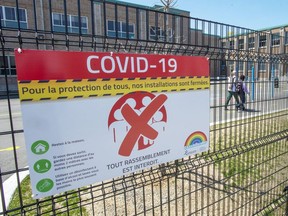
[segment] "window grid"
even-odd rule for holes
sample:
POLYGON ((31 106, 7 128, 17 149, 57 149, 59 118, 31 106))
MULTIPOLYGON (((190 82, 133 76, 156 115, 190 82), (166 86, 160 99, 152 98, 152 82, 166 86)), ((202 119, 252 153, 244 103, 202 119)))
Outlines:
MULTIPOLYGON (((53 30, 56 31, 61 32, 65 32, 65 15, 60 13, 52 13, 53 21, 53 30)), ((67 22, 68 32, 71 33, 79 33, 79 26, 80 28, 78 16, 74 15, 67 14, 67 22)), ((85 34, 89 33, 88 32, 88 18, 84 16, 81 16, 81 32, 85 34)))
POLYGON ((172 40, 172 29, 170 29, 166 30, 167 33, 164 32, 166 31, 161 28, 162 27, 157 27, 157 30, 155 26, 150 26, 149 37, 152 41, 153 40, 165 41, 165 34, 166 36, 166 40, 171 42, 172 40))
MULTIPOLYGON (((0 11, 1 25, 5 27, 18 28, 17 10, 16 7, 2 6, 0 6, 0 11)), ((27 17, 27 13, 26 9, 20 8, 18 9, 19 19, 20 28, 26 29, 28 28, 27 17)))
POLYGON ((255 45, 255 38, 254 37, 250 37, 248 40, 248 47, 249 49, 253 49, 255 45))
POLYGON ((279 68, 280 70, 280 66, 279 63, 274 63, 272 64, 272 68, 274 71, 274 75, 275 77, 279 76, 280 72, 279 68))
POLYGON ((252 61, 248 61, 247 65, 248 69, 248 71, 252 71, 252 69, 254 66, 254 62, 252 61))
MULTIPOLYGON (((127 23, 122 21, 118 21, 117 23, 118 37, 122 38, 126 38, 127 34, 127 23)), ((116 37, 116 28, 115 21, 111 20, 108 20, 107 23, 107 35, 111 37, 116 37)), ((135 29, 134 24, 128 24, 128 38, 131 39, 135 38, 135 29)))
POLYGON ((286 32, 285 33, 285 43, 287 46, 288 42, 288 31, 286 32))
POLYGON ((4 60, 5 60, 6 71, 7 75, 16 75, 16 71, 15 58, 14 56, 5 56, 5 58, 2 56, 0 56, 0 75, 3 76, 5 75, 4 60))
POLYGON ((259 47, 265 47, 266 45, 266 35, 261 35, 259 38, 259 47))
POLYGON ((266 63, 264 62, 259 62, 259 72, 265 72, 266 70, 266 63))
POLYGON ((234 49, 235 42, 236 41, 232 40, 230 41, 229 42, 229 47, 230 49, 234 49))
POLYGON ((244 62, 239 62, 238 67, 239 67, 239 71, 243 71, 244 69, 244 62))
POLYGON ((240 49, 244 49, 244 39, 239 39, 238 44, 238 48, 240 49))
POLYGON ((280 45, 280 33, 274 33, 276 34, 272 34, 272 38, 271 43, 272 46, 276 46, 280 45))

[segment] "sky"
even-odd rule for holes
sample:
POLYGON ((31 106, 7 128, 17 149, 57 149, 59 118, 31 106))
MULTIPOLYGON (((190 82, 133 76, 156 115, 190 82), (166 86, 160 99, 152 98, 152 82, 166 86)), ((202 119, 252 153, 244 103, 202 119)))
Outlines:
MULTIPOLYGON (((237 26, 255 30, 267 29, 278 26, 288 25, 288 0, 177 0, 177 1, 174 7, 178 9, 182 9, 190 12, 190 16, 196 18, 218 22, 237 26)), ((147 6, 161 5, 161 0, 120 0, 123 1, 147 6)))

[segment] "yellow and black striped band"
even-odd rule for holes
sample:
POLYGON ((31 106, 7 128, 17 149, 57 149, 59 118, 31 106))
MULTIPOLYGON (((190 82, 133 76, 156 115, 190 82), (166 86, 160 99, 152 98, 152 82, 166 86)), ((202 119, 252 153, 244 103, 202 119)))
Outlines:
POLYGON ((83 98, 107 96, 122 95, 137 91, 156 92, 190 91, 191 90, 208 89, 210 86, 210 82, 209 77, 200 76, 202 77, 190 77, 186 76, 184 77, 169 77, 147 78, 125 78, 117 79, 113 78, 109 79, 101 79, 61 80, 46 80, 18 81, 18 85, 20 98, 21 101, 30 101, 53 100, 66 99, 83 98))

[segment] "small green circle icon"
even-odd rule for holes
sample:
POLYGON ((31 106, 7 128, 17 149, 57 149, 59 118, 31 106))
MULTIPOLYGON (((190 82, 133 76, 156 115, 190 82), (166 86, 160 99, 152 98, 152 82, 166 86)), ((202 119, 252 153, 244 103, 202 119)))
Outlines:
POLYGON ((31 147, 31 151, 35 154, 40 155, 45 153, 49 150, 49 146, 48 142, 47 142, 43 140, 39 140, 35 142, 34 142, 31 147))
POLYGON ((38 160, 34 165, 34 170, 38 173, 44 173, 50 170, 52 165, 51 166, 51 162, 49 160, 45 159, 40 159, 42 160, 38 160))
POLYGON ((40 192, 46 192, 50 191, 53 187, 54 186, 54 182, 51 179, 47 178, 45 179, 43 179, 38 182, 36 186, 37 190, 40 192))

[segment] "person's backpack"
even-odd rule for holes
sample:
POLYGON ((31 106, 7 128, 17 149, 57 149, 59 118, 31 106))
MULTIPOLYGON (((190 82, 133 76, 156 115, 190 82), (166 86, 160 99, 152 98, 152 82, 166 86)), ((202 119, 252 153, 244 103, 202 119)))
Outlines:
POLYGON ((236 92, 239 94, 243 92, 243 88, 241 80, 240 82, 239 80, 236 84, 236 92))

